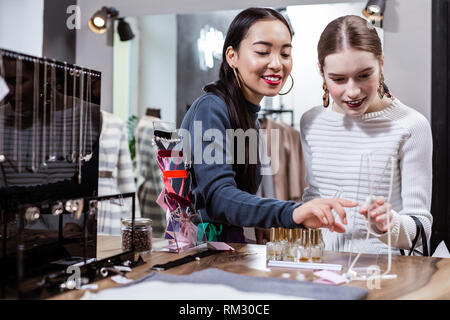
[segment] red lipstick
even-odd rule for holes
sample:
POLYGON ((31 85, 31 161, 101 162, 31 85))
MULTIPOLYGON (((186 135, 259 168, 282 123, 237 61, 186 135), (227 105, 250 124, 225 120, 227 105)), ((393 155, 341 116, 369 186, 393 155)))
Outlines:
POLYGON ((274 74, 270 74, 272 75, 266 75, 262 76, 262 79, 267 83, 274 86, 279 85, 281 82, 282 77, 280 75, 274 74))

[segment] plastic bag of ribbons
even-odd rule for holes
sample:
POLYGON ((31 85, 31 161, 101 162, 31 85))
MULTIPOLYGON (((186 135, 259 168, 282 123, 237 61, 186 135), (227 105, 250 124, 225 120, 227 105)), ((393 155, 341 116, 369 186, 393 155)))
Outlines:
POLYGON ((158 198, 157 202, 166 213, 166 224, 165 237, 169 242, 169 251, 178 252, 198 245, 197 234, 198 228, 193 220, 198 217, 202 223, 201 216, 195 206, 195 198, 192 189, 192 178, 193 173, 189 164, 186 164, 183 157, 183 145, 182 136, 178 134, 175 125, 170 123, 159 121, 153 122, 154 130, 153 142, 157 147, 156 161, 161 171, 164 187, 158 198))

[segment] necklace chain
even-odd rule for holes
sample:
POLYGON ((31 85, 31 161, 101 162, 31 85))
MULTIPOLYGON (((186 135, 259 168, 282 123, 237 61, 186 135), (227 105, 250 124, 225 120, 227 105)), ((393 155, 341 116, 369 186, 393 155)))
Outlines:
POLYGON ((50 134, 49 141, 49 156, 48 161, 53 163, 56 159, 55 150, 55 136, 56 134, 54 120, 56 108, 56 77, 55 62, 51 66, 51 72, 50 91, 51 95, 50 102, 50 107, 49 122, 50 120, 49 129, 50 134))
POLYGON ((38 169, 38 162, 37 158, 38 148, 37 142, 38 136, 38 131, 39 109, 39 63, 37 59, 34 62, 34 68, 33 91, 33 122, 32 153, 32 171, 37 173, 38 169))
POLYGON ((72 144, 71 142, 72 149, 70 162, 75 163, 76 158, 75 155, 75 118, 76 112, 75 114, 76 108, 76 77, 77 71, 75 68, 73 71, 73 85, 72 104, 72 144))
POLYGON ((62 115, 63 119, 62 140, 63 138, 62 147, 62 159, 65 159, 67 154, 66 145, 66 125, 67 127, 66 120, 67 99, 67 62, 64 62, 64 84, 63 91, 64 89, 63 104, 63 110, 62 115))
POLYGON ((80 185, 81 183, 82 176, 81 169, 81 165, 83 146, 83 126, 84 98, 84 72, 81 71, 80 82, 80 114, 79 135, 79 145, 78 152, 79 150, 78 161, 78 165, 79 169, 78 174, 78 181, 80 185))
POLYGON ((22 110, 22 58, 18 57, 16 61, 16 77, 15 100, 15 110, 14 145, 14 154, 13 158, 17 163, 17 169, 18 173, 21 173, 21 144, 22 110))
POLYGON ((47 118, 46 120, 47 113, 46 109, 47 107, 47 89, 48 83, 47 72, 48 74, 47 65, 47 60, 45 60, 44 63, 44 76, 43 91, 44 89, 43 98, 43 111, 42 132, 42 154, 41 156, 42 164, 41 164, 44 169, 47 168, 46 157, 46 145, 47 137, 46 126, 47 118))
MULTIPOLYGON (((5 161, 4 146, 4 141, 5 137, 4 132, 5 120, 4 116, 5 112, 4 111, 5 107, 2 105, 0 105, 0 156, 0 163, 2 163, 5 161)), ((5 78, 5 74, 3 62, 3 55, 4 54, 0 53, 0 77, 5 78)))

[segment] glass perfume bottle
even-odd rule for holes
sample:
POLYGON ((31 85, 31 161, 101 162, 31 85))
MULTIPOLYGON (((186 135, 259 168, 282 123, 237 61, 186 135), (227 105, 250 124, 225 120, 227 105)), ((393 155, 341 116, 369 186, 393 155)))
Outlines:
POLYGON ((297 251, 298 251, 296 243, 295 244, 296 239, 295 235, 296 231, 295 229, 288 229, 287 232, 287 243, 285 247, 285 254, 283 257, 285 262, 286 261, 296 261, 298 255, 297 251))
POLYGON ((298 242, 299 244, 298 246, 299 262, 309 262, 311 261, 310 242, 310 238, 309 229, 302 229, 301 232, 301 236, 298 242))
POLYGON ((315 229, 311 230, 311 256, 312 262, 319 263, 323 262, 323 247, 322 234, 322 230, 320 229, 315 229))
POLYGON ((267 261, 271 260, 275 260, 277 261, 281 260, 282 256, 281 251, 281 245, 279 241, 279 232, 278 228, 271 228, 270 231, 270 241, 266 243, 266 259, 267 261))
POLYGON ((278 236, 280 248, 281 254, 281 259, 279 260, 286 260, 288 244, 287 237, 287 229, 280 227, 278 228, 278 232, 279 238, 278 236))

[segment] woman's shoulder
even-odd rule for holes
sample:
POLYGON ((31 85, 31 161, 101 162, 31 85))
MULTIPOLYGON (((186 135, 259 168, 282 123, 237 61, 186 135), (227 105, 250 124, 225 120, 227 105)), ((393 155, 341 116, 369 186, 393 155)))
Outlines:
POLYGON ((324 113, 324 107, 322 106, 317 106, 310 108, 310 109, 302 114, 300 122, 301 124, 304 123, 310 123, 316 118, 324 113))
POLYGON ((213 93, 205 93, 194 101, 191 106, 190 109, 199 109, 205 111, 206 111, 206 109, 211 112, 212 111, 220 111, 227 110, 227 106, 225 102, 222 98, 217 95, 213 93))
POLYGON ((395 109, 394 118, 398 121, 403 124, 403 126, 411 130, 431 130, 431 128, 428 119, 424 115, 414 108, 406 105, 396 98, 393 102, 395 109))
POLYGON ((217 95, 213 93, 207 93, 197 98, 195 101, 194 101, 189 109, 188 113, 193 111, 195 119, 208 117, 216 115, 228 117, 228 110, 227 106, 225 102, 222 98, 217 95))
POLYGON ((211 93, 207 93, 197 98, 195 101, 194 101, 186 114, 181 127, 185 128, 189 126, 192 121, 206 121, 207 123, 212 122, 222 122, 226 127, 229 120, 228 109, 226 104, 224 100, 215 94, 211 93))

